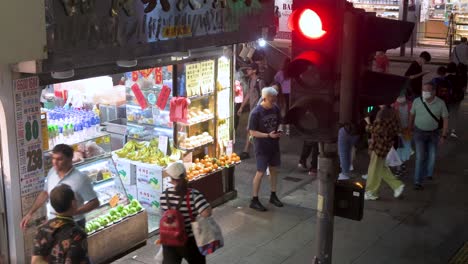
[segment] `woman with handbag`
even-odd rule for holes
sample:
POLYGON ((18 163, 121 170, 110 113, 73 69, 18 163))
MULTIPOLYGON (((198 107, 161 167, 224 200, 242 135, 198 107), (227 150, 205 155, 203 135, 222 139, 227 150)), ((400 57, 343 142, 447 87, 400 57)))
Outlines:
POLYGON ((193 234, 192 225, 192 221, 199 215, 203 217, 207 217, 211 216, 212 210, 210 205, 198 190, 189 188, 187 179, 185 166, 179 162, 175 162, 168 166, 165 171, 171 179, 171 183, 175 186, 166 189, 161 196, 160 203, 163 214, 163 219, 166 212, 175 208, 179 211, 183 218, 185 229, 186 243, 182 246, 176 246, 166 245, 163 241, 161 232, 161 243, 163 246, 163 264, 180 264, 184 258, 190 264, 202 264, 206 263, 206 258, 200 252, 193 234))
POLYGON ((371 135, 372 140, 369 146, 369 150, 371 158, 369 163, 365 197, 366 200, 377 200, 378 198, 377 194, 382 180, 384 180, 394 191, 394 197, 396 198, 400 197, 404 189, 404 184, 394 176, 390 169, 386 164, 386 158, 394 143, 394 138, 400 131, 400 125, 393 110, 387 107, 383 107, 378 113, 375 121, 371 125, 369 118, 365 118, 368 123, 367 129, 371 135))

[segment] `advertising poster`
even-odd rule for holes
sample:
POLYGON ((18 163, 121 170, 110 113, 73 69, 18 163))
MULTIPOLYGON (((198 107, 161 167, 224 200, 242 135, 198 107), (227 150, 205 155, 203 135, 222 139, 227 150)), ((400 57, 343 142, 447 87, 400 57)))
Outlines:
POLYGON ((201 64, 199 63, 192 63, 186 65, 186 89, 187 97, 189 97, 196 96, 200 94, 200 87, 199 83, 200 79, 200 69, 201 64))
POLYGON ((209 61, 205 61, 201 62, 200 79, 201 90, 203 95, 211 93, 214 91, 214 71, 215 65, 214 60, 207 60, 209 61))
POLYGON ((278 31, 275 38, 280 39, 291 40, 291 32, 288 27, 288 19, 292 12, 292 5, 293 1, 291 0, 275 0, 275 19, 277 19, 278 23, 278 31))

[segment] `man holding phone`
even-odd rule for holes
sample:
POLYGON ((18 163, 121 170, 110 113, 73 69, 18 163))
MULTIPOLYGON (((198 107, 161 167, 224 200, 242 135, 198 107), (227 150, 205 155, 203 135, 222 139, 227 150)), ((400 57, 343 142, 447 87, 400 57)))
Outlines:
POLYGON ((271 190, 270 203, 278 207, 282 207, 283 205, 276 195, 277 175, 277 170, 281 163, 280 154, 279 138, 282 136, 282 131, 278 130, 281 120, 281 112, 278 106, 276 105, 278 92, 272 87, 267 87, 262 89, 262 102, 252 110, 250 118, 249 127, 250 134, 254 139, 254 143, 257 167, 256 174, 253 181, 253 198, 249 207, 258 211, 268 211, 261 203, 258 198, 261 182, 267 168, 270 170, 270 182, 271 190))

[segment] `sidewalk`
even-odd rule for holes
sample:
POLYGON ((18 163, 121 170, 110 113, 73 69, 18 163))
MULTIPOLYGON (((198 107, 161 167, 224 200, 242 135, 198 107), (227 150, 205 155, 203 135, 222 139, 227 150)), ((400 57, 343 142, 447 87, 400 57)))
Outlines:
MULTIPOLYGON (((452 139, 440 150, 434 182, 427 183, 425 191, 420 192, 412 191, 412 170, 404 180, 407 187, 402 200, 394 200, 390 188, 384 184, 381 189, 380 200, 365 203, 364 219, 359 222, 335 217, 333 263, 382 264, 408 263, 435 264, 448 263, 450 259, 468 238, 468 200, 466 195, 468 188, 468 99, 460 107, 460 121, 457 128, 460 139, 452 139)), ((208 257, 208 263, 225 264, 293 264, 312 263, 315 248, 316 208, 317 200, 316 196, 317 182, 308 177, 307 173, 297 169, 297 159, 302 143, 297 137, 293 136, 282 141, 283 161, 279 183, 279 194, 286 206, 282 208, 274 208, 266 202, 269 188, 267 179, 263 182, 261 198, 270 210, 264 214, 248 209, 251 189, 251 182, 255 169, 254 159, 247 160, 236 169, 236 186, 240 198, 214 209, 214 216, 222 228, 225 238, 225 247, 208 257)), ((158 249, 153 243, 156 238, 149 238, 147 245, 114 262, 115 263, 153 263, 158 249)), ((363 174, 367 170, 368 159, 365 152, 359 152, 355 166, 357 174, 363 174)), ((399 63, 392 63, 391 71, 397 74, 407 68, 409 64, 399 63)), ((245 127, 245 120, 241 120, 239 127, 245 127)), ((241 147, 241 137, 236 147, 241 147)), ((432 65, 428 70, 432 70, 436 67, 432 65)))

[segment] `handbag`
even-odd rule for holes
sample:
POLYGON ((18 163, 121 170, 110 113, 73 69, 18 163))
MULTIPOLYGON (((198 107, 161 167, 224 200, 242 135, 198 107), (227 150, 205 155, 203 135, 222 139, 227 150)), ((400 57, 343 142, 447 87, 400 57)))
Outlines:
POLYGON ((224 247, 224 241, 221 229, 214 219, 213 217, 203 217, 199 215, 194 219, 190 203, 190 199, 187 195, 187 203, 191 220, 191 225, 192 229, 196 242, 198 248, 201 254, 205 256, 211 254, 220 248, 224 247))
POLYGON ((422 100, 424 99, 420 98, 422 103, 423 103, 424 106, 427 111, 431 116, 438 124, 438 128, 437 129, 439 130, 443 128, 443 122, 442 118, 440 119, 435 116, 424 101, 422 100))

